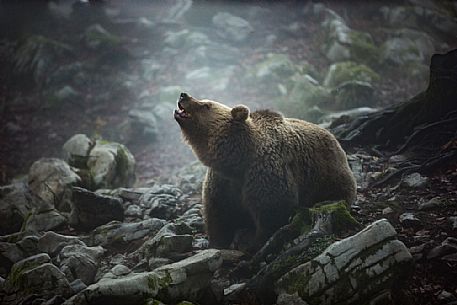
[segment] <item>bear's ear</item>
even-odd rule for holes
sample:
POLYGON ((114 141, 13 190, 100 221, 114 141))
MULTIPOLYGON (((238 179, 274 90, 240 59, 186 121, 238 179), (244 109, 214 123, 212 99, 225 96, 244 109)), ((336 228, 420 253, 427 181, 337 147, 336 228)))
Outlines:
POLYGON ((248 107, 243 105, 238 105, 233 108, 232 108, 231 112, 233 119, 237 120, 238 121, 245 121, 248 117, 250 113, 250 111, 248 107))

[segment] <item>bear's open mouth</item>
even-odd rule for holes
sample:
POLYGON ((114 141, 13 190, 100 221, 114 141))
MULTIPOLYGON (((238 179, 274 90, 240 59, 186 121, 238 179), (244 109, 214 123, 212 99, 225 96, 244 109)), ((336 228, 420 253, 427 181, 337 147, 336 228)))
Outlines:
POLYGON ((191 117, 190 116, 188 112, 186 112, 186 111, 183 106, 182 106, 180 102, 178 102, 178 109, 175 110, 175 115, 174 113, 175 118, 179 118, 183 119, 191 117))

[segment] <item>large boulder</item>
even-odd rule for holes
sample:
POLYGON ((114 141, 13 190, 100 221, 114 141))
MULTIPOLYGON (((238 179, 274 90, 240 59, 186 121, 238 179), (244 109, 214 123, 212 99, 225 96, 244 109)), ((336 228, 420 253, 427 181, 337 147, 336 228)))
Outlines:
POLYGON ((124 145, 117 143, 98 140, 95 145, 90 151, 89 158, 87 163, 95 188, 111 188, 131 186, 135 180, 135 176, 134 172, 135 168, 135 161, 133 156, 130 152, 124 145))
POLYGON ((50 231, 43 234, 38 240, 37 246, 40 252, 46 253, 52 257, 55 257, 65 246, 72 245, 85 245, 78 237, 74 236, 68 236, 59 234, 52 231, 50 231))
POLYGON ((24 230, 28 232, 40 232, 52 230, 61 228, 67 224, 67 218, 54 209, 46 211, 34 211, 27 219, 24 224, 24 230))
POLYGON ((212 21, 216 28, 217 32, 219 36, 225 39, 231 40, 235 42, 240 42, 245 40, 253 31, 253 29, 249 22, 241 17, 235 16, 227 12, 220 12, 213 16, 212 21))
POLYGON ((69 245, 64 247, 59 253, 57 261, 62 272, 66 275, 67 279, 71 282, 79 278, 84 284, 89 285, 93 283, 97 272, 101 257, 105 251, 101 246, 95 247, 88 247, 84 245, 77 244, 75 245, 69 245))
POLYGON ((85 167, 87 162, 90 151, 94 145, 94 141, 89 138, 84 134, 76 134, 64 143, 63 150, 65 159, 71 166, 80 167, 85 167))
POLYGON ((147 300, 156 299, 168 303, 176 304, 184 300, 199 301, 203 296, 209 287, 209 282, 213 274, 222 265, 222 258, 219 250, 212 249, 201 252, 191 257, 177 263, 163 266, 152 272, 136 273, 132 273, 120 278, 103 278, 98 283, 91 285, 65 302, 64 305, 119 304, 117 305, 138 304, 145 304, 147 300))
POLYGON ((29 171, 28 178, 28 184, 31 191, 34 194, 43 202, 42 210, 49 210, 55 208, 60 211, 69 212, 71 208, 72 187, 78 185, 80 178, 70 167, 65 161, 54 158, 43 158, 33 163, 29 171))
POLYGON ((123 221, 124 217, 124 212, 121 199, 114 197, 102 195, 81 188, 75 187, 73 190, 73 208, 70 217, 70 225, 81 230, 91 230, 99 226, 107 223, 113 220, 123 221))
POLYGON ((387 220, 383 219, 373 223, 355 235, 334 243, 314 259, 293 269, 280 278, 276 285, 276 291, 280 296, 279 300, 288 300, 278 304, 288 304, 292 298, 305 304, 354 304, 361 301, 368 303, 374 299, 388 296, 393 285, 410 271, 412 257, 405 245, 396 239, 396 232, 387 220))
POLYGON ((165 185, 156 184, 149 190, 142 195, 139 199, 139 204, 145 207, 147 216, 148 214, 150 217, 170 220, 176 218, 180 204, 180 198, 183 194, 180 189, 172 185, 165 185))
POLYGON ((23 225, 24 220, 28 218, 31 214, 32 209, 37 208, 37 200, 35 200, 27 187, 24 183, 18 183, 0 187, 0 235, 6 235, 20 231, 23 225))
POLYGON ((161 219, 152 218, 134 223, 123 223, 116 221, 114 221, 96 228, 87 239, 87 243, 92 246, 99 245, 103 246, 122 245, 126 245, 134 241, 142 239, 147 236, 152 237, 166 224, 166 221, 161 219))
POLYGON ((42 253, 22 260, 14 264, 5 282, 5 296, 2 304, 19 304, 27 297, 32 294, 49 298, 53 296, 58 295, 65 297, 69 297, 72 292, 68 281, 65 276, 56 266, 52 264, 49 255, 42 253))

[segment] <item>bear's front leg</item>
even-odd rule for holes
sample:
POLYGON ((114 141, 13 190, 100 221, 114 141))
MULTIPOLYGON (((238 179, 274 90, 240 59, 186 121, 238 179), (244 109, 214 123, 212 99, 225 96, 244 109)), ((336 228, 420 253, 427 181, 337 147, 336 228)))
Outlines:
POLYGON ((203 196, 204 214, 206 229, 208 236, 210 247, 221 248, 228 248, 232 242, 236 231, 248 225, 244 222, 251 222, 246 217, 250 217, 240 204, 241 200, 241 186, 237 186, 237 182, 223 177, 210 168, 207 172, 205 180, 203 184, 203 196))
POLYGON ((256 244, 257 248, 262 247, 267 240, 280 228, 288 223, 290 217, 293 211, 298 205, 298 189, 292 173, 286 170, 278 169, 275 172, 271 166, 261 166, 256 168, 246 181, 245 188, 245 202, 248 206, 255 223, 256 231, 256 244))

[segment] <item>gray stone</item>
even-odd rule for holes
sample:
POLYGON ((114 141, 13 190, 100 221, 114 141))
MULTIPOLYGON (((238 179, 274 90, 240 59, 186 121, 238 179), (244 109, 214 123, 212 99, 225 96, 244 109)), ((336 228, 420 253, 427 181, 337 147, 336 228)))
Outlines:
POLYGON ((124 212, 121 199, 114 197, 100 195, 81 188, 75 187, 73 190, 73 208, 70 217, 70 225, 76 228, 84 230, 91 230, 99 226, 107 223, 113 220, 118 220, 123 221, 124 217, 124 212))
POLYGON ((203 88, 208 86, 217 91, 223 91, 227 89, 230 83, 231 77, 235 75, 235 67, 231 65, 228 65, 221 68, 216 68, 207 66, 201 67, 197 69, 189 71, 185 76, 187 82, 201 86, 203 88))
POLYGON ((94 144, 94 142, 84 134, 76 134, 64 143, 63 149, 65 160, 72 166, 79 167, 86 164, 89 153, 94 144))
POLYGON ((200 192, 202 188, 202 183, 206 174, 207 168, 199 161, 195 161, 183 167, 176 171, 173 175, 172 181, 185 193, 191 193, 200 192))
POLYGON ((42 253, 25 259, 18 262, 13 266, 10 274, 6 280, 5 287, 8 294, 15 293, 17 294, 17 300, 23 299, 27 296, 34 293, 38 295, 49 296, 59 294, 65 297, 69 297, 71 293, 71 289, 67 280, 62 272, 57 267, 50 263, 50 257, 46 254, 42 253))
POLYGON ((7 242, 0 242, 0 260, 2 263, 0 266, 0 275, 6 276, 9 272, 13 264, 23 259, 27 256, 16 244, 7 242))
POLYGON ((25 223, 24 228, 27 232, 41 232, 61 228, 67 224, 67 218, 59 213, 55 209, 47 211, 39 212, 35 212, 29 217, 25 223))
POLYGON ((375 82, 379 79, 379 75, 370 68, 365 65, 349 61, 336 63, 331 65, 325 77, 324 84, 326 86, 335 88, 345 83, 350 82, 357 81, 369 84, 371 84, 375 82))
POLYGON ((111 271, 115 276, 119 276, 128 274, 132 271, 127 266, 120 264, 119 264, 115 266, 111 269, 111 271))
POLYGON ((457 300, 456 296, 449 292, 445 290, 443 290, 438 294, 437 299, 442 302, 448 302, 446 303, 452 302, 457 300))
POLYGON ((135 179, 134 168, 135 170, 135 161, 133 156, 127 148, 123 145, 118 143, 102 141, 98 140, 90 152, 87 165, 92 175, 96 188, 106 188, 127 187, 132 185, 135 179))
POLYGON ((164 15, 162 20, 166 22, 176 22, 180 21, 183 17, 189 10, 192 6, 192 0, 178 0, 176 1, 175 1, 173 7, 172 5, 164 15))
POLYGON ((144 257, 148 259, 152 257, 164 257, 169 258, 187 252, 191 251, 193 239, 192 233, 192 229, 182 223, 177 224, 169 223, 162 227, 153 238, 145 242, 140 249, 144 256, 144 257))
POLYGON ((403 179, 402 183, 408 187, 413 188, 422 188, 426 186, 428 182, 428 178, 423 176, 416 172, 413 173, 408 175, 403 179))
POLYGON ((170 220, 176 218, 182 193, 180 189, 172 185, 165 185, 156 184, 149 190, 142 195, 139 199, 139 203, 147 208, 147 214, 152 217, 170 220))
POLYGON ((195 300, 199 298, 199 294, 208 287, 213 273, 221 266, 223 261, 220 251, 215 249, 210 249, 199 252, 193 256, 172 264, 162 266, 153 271, 163 277, 170 279, 170 284, 168 290, 171 299, 184 299, 195 300))
POLYGON ((95 277, 100 261, 100 259, 105 250, 101 247, 89 247, 82 245, 67 245, 60 252, 57 259, 60 269, 66 276, 69 281, 73 281, 80 278, 87 286, 94 282, 95 277))
POLYGON ((0 187, 0 235, 5 235, 17 232, 21 230, 24 220, 31 215, 31 210, 38 206, 38 202, 34 200, 27 187, 24 183, 16 183, 16 184, 0 187))
POLYGON ((451 226, 452 229, 455 230, 457 229, 457 216, 453 216, 449 217, 449 222, 451 226))
POLYGON ((79 293, 81 291, 87 288, 87 285, 80 279, 76 279, 70 283, 70 286, 72 290, 73 294, 79 293))
POLYGON ((167 222, 161 219, 151 218, 140 222, 130 223, 112 222, 97 228, 91 233, 87 241, 89 245, 93 246, 98 245, 105 246, 126 243, 143 238, 147 236, 153 237, 167 222))
POLYGON ((124 215, 129 217, 142 218, 143 216, 143 212, 141 208, 138 205, 134 204, 130 204, 126 210, 125 209, 124 215))
POLYGON ((457 253, 457 238, 452 237, 448 237, 440 244, 442 245, 437 246, 430 250, 428 254, 427 255, 427 259, 432 259, 443 258, 443 257, 448 255, 457 253))
POLYGON ((402 65, 414 63, 424 63, 429 61, 431 56, 435 50, 433 39, 425 33, 408 29, 402 29, 393 33, 391 38, 385 41, 385 42, 381 48, 382 52, 381 59, 385 62, 397 65, 402 65))
POLYGON ((419 204, 418 208, 420 209, 418 210, 426 210, 442 207, 447 203, 439 197, 434 197, 429 200, 423 202, 419 204))
POLYGON ((385 207, 382 211, 382 215, 388 215, 393 213, 394 211, 391 207, 387 207, 386 209, 385 207))
POLYGON ((372 84, 368 82, 355 80, 351 80, 342 83, 332 90, 332 95, 334 96, 335 102, 333 106, 337 109, 346 109, 357 108, 374 104, 374 88, 372 84))
POLYGON ((212 21, 216 28, 218 35, 225 39, 231 40, 235 42, 240 42, 245 40, 253 31, 253 29, 249 22, 242 18, 231 14, 226 12, 220 12, 213 16, 212 21))
POLYGON ((76 91, 73 87, 69 85, 66 85, 54 92, 52 95, 51 101, 53 104, 60 105, 63 103, 69 102, 73 102, 75 103, 79 101, 80 98, 81 100, 82 95, 80 92, 76 91))
POLYGON ((62 160, 54 158, 43 158, 33 163, 29 171, 28 178, 28 184, 31 191, 45 203, 45 205, 37 211, 43 210, 49 210, 55 208, 60 211, 69 212, 71 208, 72 187, 78 184, 81 179, 75 172, 73 172, 68 164, 62 160))
POLYGON ((48 231, 42 236, 38 240, 38 249, 42 252, 44 252, 48 254, 52 257, 56 256, 65 246, 72 245, 81 245, 86 246, 78 237, 74 236, 67 236, 56 233, 52 231, 48 231))
POLYGON ((401 224, 405 227, 407 227, 418 228, 423 226, 422 222, 412 213, 404 213, 399 216, 399 220, 401 224))
POLYGON ((300 298, 309 304, 352 304, 361 301, 369 303, 373 296, 377 297, 379 292, 390 287, 409 270, 412 258, 404 244, 396 239, 396 232, 387 220, 383 219, 375 222, 355 235, 334 243, 318 256, 310 261, 295 268, 280 278, 275 289, 278 295, 285 294, 292 295, 297 293, 300 298))
POLYGON ((148 262, 149 269, 152 270, 153 270, 162 266, 167 265, 172 263, 172 260, 167 258, 157 257, 151 257, 148 262))

